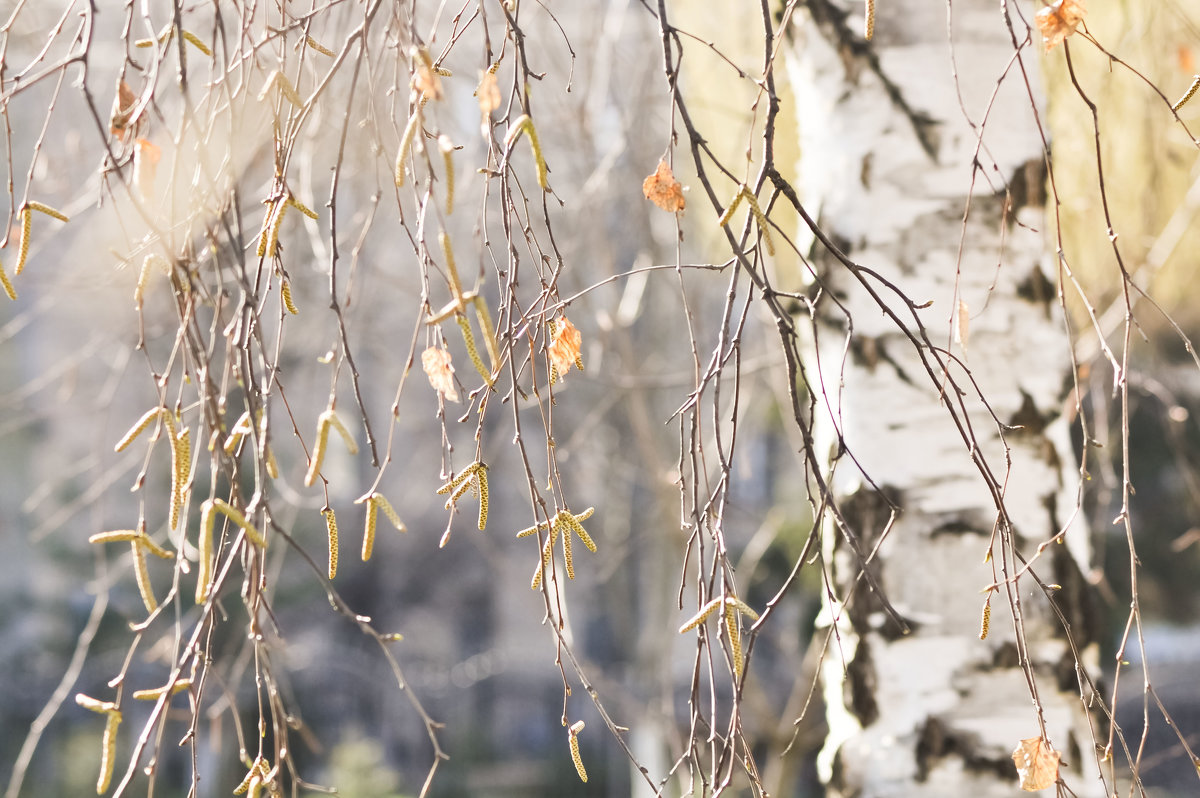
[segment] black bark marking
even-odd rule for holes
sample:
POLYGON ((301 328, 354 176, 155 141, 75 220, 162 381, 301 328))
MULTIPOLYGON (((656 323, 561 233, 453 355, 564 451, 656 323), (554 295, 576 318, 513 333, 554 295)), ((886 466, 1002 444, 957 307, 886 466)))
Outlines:
POLYGON ((844 686, 844 700, 846 705, 855 716, 864 729, 879 718, 879 710, 875 695, 877 687, 877 678, 870 647, 867 638, 863 637, 859 641, 854 657, 847 665, 844 686))
MULTIPOLYGON (((842 518, 858 540, 858 549, 864 556, 873 550, 894 514, 898 514, 903 501, 902 492, 889 485, 880 485, 879 490, 864 488, 842 499, 839 505, 842 518)), ((889 641, 901 638, 918 628, 916 623, 904 618, 907 628, 892 614, 896 611, 885 603, 874 590, 858 592, 846 608, 853 628, 862 636, 874 631, 889 641), (884 619, 882 623, 871 623, 872 616, 884 619)), ((837 579, 842 586, 849 586, 858 579, 860 569, 864 567, 862 560, 856 560, 852 572, 838 574, 837 579)), ((877 559, 866 567, 875 583, 886 591, 887 585, 882 583, 881 560, 877 559)), ((839 536, 838 546, 847 546, 845 539, 839 536)))
POLYGON ((1044 316, 1048 319, 1057 296, 1057 290, 1055 284, 1050 281, 1038 266, 1034 265, 1028 274, 1016 287, 1017 296, 1028 302, 1042 306, 1044 316))
POLYGON ((883 70, 877 53, 871 43, 863 39, 857 29, 852 27, 848 19, 849 13, 826 0, 807 0, 804 4, 821 32, 836 50, 842 62, 848 83, 857 83, 859 75, 865 70, 877 76, 887 96, 897 111, 903 115, 911 126, 919 144, 930 160, 936 162, 940 141, 940 122, 909 105, 903 95, 900 85, 894 82, 883 70))
POLYGON ((940 760, 948 756, 956 756, 962 759, 966 770, 978 773, 996 774, 1005 779, 1015 776, 1011 756, 990 756, 982 751, 978 735, 971 732, 955 731, 939 718, 929 715, 919 731, 914 753, 917 767, 917 782, 925 782, 930 772, 940 760))
POLYGON ((1006 188, 1006 196, 1011 216, 1015 216, 1016 212, 1024 207, 1032 207, 1042 210, 1047 202, 1046 181, 1047 173, 1044 159, 1038 158, 1027 161, 1015 170, 1006 188))
POLYGON ((996 669, 1004 669, 1015 668, 1020 665, 1020 658, 1019 651, 1014 642, 1010 640, 1006 640, 995 649, 992 659, 992 667, 996 669))
MULTIPOLYGON (((1051 549, 1054 580, 1062 588, 1052 593, 1052 599, 1065 618, 1067 626, 1064 632, 1069 632, 1076 646, 1081 650, 1099 639, 1102 624, 1091 585, 1066 546, 1056 544, 1051 549)), ((1072 660, 1069 692, 1079 692, 1072 660)))
POLYGON ((1023 390, 1019 389, 1022 399, 1021 405, 1008 421, 1007 425, 1020 437, 1040 436, 1045 431, 1050 419, 1039 411, 1032 396, 1023 390))

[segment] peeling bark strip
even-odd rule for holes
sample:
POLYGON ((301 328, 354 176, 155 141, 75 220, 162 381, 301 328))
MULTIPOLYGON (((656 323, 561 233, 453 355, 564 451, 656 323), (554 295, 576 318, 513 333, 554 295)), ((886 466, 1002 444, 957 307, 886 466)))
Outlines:
MULTIPOLYGON (((833 796, 1012 796, 1018 787, 1012 748, 1038 734, 1048 752, 1091 738, 1080 707, 1078 682, 1064 677, 1073 661, 1058 612, 1083 651, 1094 635, 1085 580, 1090 547, 1075 507, 1076 477, 1058 454, 1071 451, 1061 404, 1070 343, 1053 314, 1057 289, 1042 237, 1044 158, 1025 85, 1036 85, 1037 62, 1013 62, 1013 34, 992 3, 953 3, 948 45, 945 5, 915 0, 888 0, 886 34, 868 45, 853 27, 850 0, 809 0, 792 29, 788 67, 800 126, 800 179, 806 206, 850 261, 810 240, 825 299, 818 307, 819 381, 812 390, 831 406, 818 412, 817 450, 831 456, 829 479, 842 521, 861 544, 853 551, 840 531, 826 530, 823 552, 833 594, 822 618, 837 634, 822 666, 829 733, 818 767, 833 796), (1033 567, 1043 582, 1058 581, 1053 608, 1026 572, 1015 589, 1008 580, 1022 568, 1012 547, 1031 557, 1037 544, 1066 532, 1033 567), (964 346, 969 307, 970 363, 947 356, 957 328, 964 346), (993 587, 984 624, 990 633, 981 641, 980 592, 993 587), (891 605, 908 627, 901 635, 882 609, 891 605), (998 191, 972 169, 1011 180, 998 191)), ((1102 794, 1090 755, 1056 769, 1078 797, 1102 794)))

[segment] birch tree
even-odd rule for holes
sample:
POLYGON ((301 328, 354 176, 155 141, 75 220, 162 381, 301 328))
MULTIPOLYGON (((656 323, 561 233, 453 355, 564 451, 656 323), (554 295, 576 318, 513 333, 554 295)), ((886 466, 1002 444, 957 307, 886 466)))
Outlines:
POLYGON ((867 43, 843 6, 815 1, 797 26, 788 73, 802 110, 800 183, 812 213, 841 253, 816 245, 814 261, 828 297, 815 308, 815 391, 827 406, 817 451, 832 454, 829 485, 842 510, 823 542, 830 583, 826 622, 834 640, 823 671, 830 730, 821 758, 822 774, 834 795, 1012 795, 1008 769, 1015 741, 1029 737, 1067 752, 1063 775, 1076 795, 1103 795, 1093 755, 1100 719, 1088 716, 1096 687, 1079 674, 1095 672, 1097 623, 1085 578, 1090 562, 1089 532, 1079 510, 1079 472, 1067 431, 1072 380, 1071 340, 1059 311, 1058 284, 1066 275, 1047 246, 1045 206, 1046 156, 1038 40, 1015 9, 982 3, 889 5, 867 43))

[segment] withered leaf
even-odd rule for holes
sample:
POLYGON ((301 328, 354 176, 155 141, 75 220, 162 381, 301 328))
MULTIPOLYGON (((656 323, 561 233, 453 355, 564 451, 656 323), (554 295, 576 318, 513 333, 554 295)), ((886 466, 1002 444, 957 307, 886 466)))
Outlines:
POLYGON ((494 111, 500 107, 502 100, 496 76, 494 72, 490 70, 484 72, 475 93, 480 109, 484 117, 488 116, 494 111))
POLYGON ((1035 21, 1043 36, 1046 52, 1051 49, 1073 33, 1085 14, 1084 0, 1059 0, 1053 4, 1041 10, 1036 14, 1035 21))
POLYGON ((956 339, 961 346, 965 354, 968 346, 970 314, 968 305, 964 300, 960 299, 957 304, 955 323, 955 335, 956 339))
POLYGON ((138 99, 128 84, 123 80, 119 80, 117 96, 115 97, 110 115, 110 131, 119 140, 124 140, 125 133, 131 122, 130 117, 138 99))
POLYGON ((565 374, 580 356, 581 346, 581 332, 564 316, 558 319, 555 326, 555 332, 548 347, 548 354, 552 364, 559 375, 565 374))
POLYGON ((449 351, 436 347, 428 347, 422 354, 422 366, 433 388, 449 401, 458 402, 459 398, 454 382, 453 375, 455 370, 451 362, 451 357, 449 351))
POLYGON ((1027 791, 1038 791, 1051 786, 1057 782, 1061 754, 1050 747, 1040 736, 1022 740, 1013 752, 1012 757, 1017 769, 1021 789, 1027 791))
POLYGON ((685 209, 685 201, 681 184, 676 180, 668 164, 662 159, 654 173, 646 178, 643 183, 643 195, 660 208, 668 212, 678 212, 685 209))

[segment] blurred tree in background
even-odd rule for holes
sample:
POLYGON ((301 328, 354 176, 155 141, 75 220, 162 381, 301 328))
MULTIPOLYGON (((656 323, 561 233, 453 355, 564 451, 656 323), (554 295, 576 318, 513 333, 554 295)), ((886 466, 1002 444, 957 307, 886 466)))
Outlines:
POLYGON ((1195 266, 1196 106, 1179 102, 1193 78, 1198 15, 1180 4, 941 3, 820 0, 734 4, 482 0, 457 6, 379 1, 127 3, 0 3, 0 67, 8 179, 0 364, 4 402, 1 748, 7 798, 44 792, 185 796, 337 790, 348 795, 990 795, 1054 784, 1061 795, 1196 789, 1197 700, 1171 666, 1200 656, 1158 619, 1194 626, 1196 601, 1195 316, 1186 289, 1195 266))

